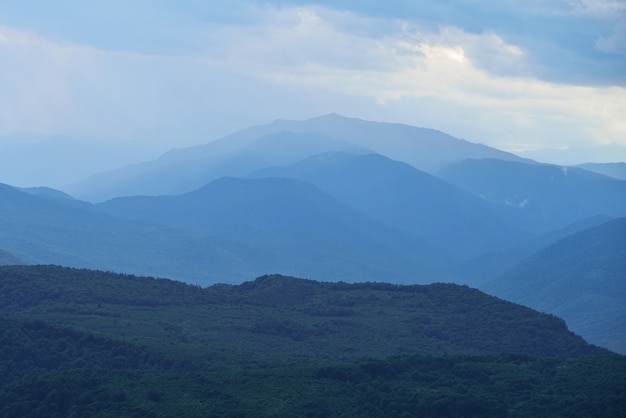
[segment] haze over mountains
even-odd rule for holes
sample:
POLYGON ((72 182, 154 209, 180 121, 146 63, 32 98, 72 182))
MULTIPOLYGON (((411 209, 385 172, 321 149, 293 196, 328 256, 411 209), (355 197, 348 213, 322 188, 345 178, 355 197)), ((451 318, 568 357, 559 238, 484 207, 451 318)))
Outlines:
POLYGON ((322 152, 367 149, 398 160, 407 162, 422 170, 432 171, 467 158, 495 158, 523 160, 517 156, 488 147, 457 139, 438 131, 397 124, 379 123, 347 118, 334 114, 303 121, 293 121, 279 120, 263 126, 250 128, 211 142, 205 145, 173 150, 163 155, 157 160, 130 166, 115 171, 99 174, 83 182, 63 188, 77 198, 93 201, 101 201, 120 196, 143 195, 178 194, 194 190, 214 179, 224 176, 241 176, 258 169, 274 165, 288 164, 322 152))
POLYGON ((396 228, 427 239, 439 247, 448 249, 460 259, 467 258, 500 248, 511 247, 527 238, 531 235, 509 220, 507 208, 500 208, 418 169, 407 164, 392 160, 378 154, 354 155, 343 153, 327 153, 284 167, 270 168, 252 173, 252 177, 290 177, 311 182, 332 196, 376 220, 396 228))
MULTIPOLYGON (((334 114, 304 121, 280 121, 244 130, 202 146, 172 150, 155 160, 96 175, 61 191, 45 188, 19 189, 4 185, 0 188, 0 263, 57 264, 171 278, 207 286, 217 282, 238 283, 265 274, 278 273, 320 280, 371 281, 409 284, 451 282, 480 286, 506 279, 516 283, 559 275, 567 282, 573 273, 566 264, 551 267, 542 252, 598 225, 618 231, 610 219, 626 217, 626 181, 578 168, 542 164, 478 144, 473 144, 429 129, 346 118, 334 114), (531 261, 537 265, 531 269, 523 267, 531 261)), ((551 286, 543 293, 548 304, 536 308, 563 315, 582 335, 615 350, 626 351, 620 340, 626 325, 614 316, 620 301, 586 297, 591 288, 572 286, 569 293, 551 286), (578 319, 594 316, 615 320, 600 336, 578 319)), ((595 271, 590 287, 623 286, 624 276, 618 267, 595 271)), ((617 251, 622 251, 624 243, 605 233, 594 239, 617 251)), ((613 255, 584 251, 595 263, 613 255)), ((500 295, 513 299, 520 297, 513 283, 504 286, 514 293, 500 295)))

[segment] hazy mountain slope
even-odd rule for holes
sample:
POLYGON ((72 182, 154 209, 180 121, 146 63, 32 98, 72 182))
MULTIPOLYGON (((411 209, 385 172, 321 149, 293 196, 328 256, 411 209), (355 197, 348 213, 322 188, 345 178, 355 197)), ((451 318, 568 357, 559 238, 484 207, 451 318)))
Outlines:
POLYGON ((467 158, 497 158, 523 161, 519 157, 483 145, 470 143, 433 130, 398 124, 380 123, 348 118, 333 114, 303 121, 278 120, 267 125, 253 127, 199 146, 172 150, 155 160, 96 175, 84 181, 64 188, 63 190, 78 198, 98 202, 120 196, 178 194, 191 191, 212 180, 224 176, 240 176, 264 167, 291 163, 321 152, 366 148, 394 159, 406 162, 428 172, 467 158))
POLYGON ((0 249, 0 265, 15 265, 24 264, 24 262, 19 258, 15 256, 7 251, 0 249))
POLYGON ((469 158, 495 158, 506 160, 532 162, 531 160, 523 159, 513 154, 483 145, 462 140, 433 129, 422 128, 401 124, 373 122, 355 118, 348 118, 335 114, 310 119, 300 123, 300 128, 321 133, 335 137, 349 140, 395 160, 406 162, 421 170, 432 173, 448 165, 469 158))
POLYGON ((172 227, 243 241, 275 253, 274 258, 264 258, 265 270, 325 279, 335 278, 350 281, 359 280, 386 280, 395 282, 409 280, 429 282, 443 278, 438 272, 447 260, 445 253, 424 241, 376 222, 337 201, 309 183, 285 178, 247 179, 221 178, 196 191, 178 196, 142 197, 117 198, 97 205, 98 209, 121 219, 155 222, 172 227))
POLYGON ((121 220, 98 211, 93 207, 77 207, 72 200, 61 200, 34 196, 6 186, 0 188, 0 247, 30 263, 50 263, 139 274, 171 277, 195 283, 238 282, 257 275, 277 271, 320 279, 336 278, 349 281, 376 280, 429 282, 443 280, 439 267, 448 260, 440 251, 410 236, 379 224, 342 205, 309 184, 292 180, 255 181, 224 178, 181 198, 161 198, 165 205, 155 205, 151 210, 141 209, 141 216, 128 216, 129 220, 121 220))
POLYGON ((454 278, 455 282, 464 283, 473 287, 478 287, 505 273, 533 254, 558 241, 570 235, 592 227, 600 225, 613 219, 609 217, 598 215, 573 224, 565 228, 559 229, 539 236, 517 247, 494 251, 459 263, 451 267, 448 271, 449 275, 454 278))
POLYGON ((120 167, 134 161, 155 157, 155 152, 152 145, 133 140, 110 137, 71 137, 60 135, 47 135, 27 134, 6 135, 0 134, 0 182, 22 186, 38 186, 61 187, 70 183, 77 182, 94 173, 120 167))
POLYGON ((139 274, 174 277, 190 281, 211 282, 219 278, 223 280, 243 280, 241 274, 252 273, 243 267, 247 254, 265 255, 263 248, 254 248, 247 244, 217 237, 204 237, 153 225, 120 221, 107 215, 95 211, 85 204, 80 206, 75 205, 73 200, 34 196, 5 185, 0 185, 0 247, 29 263, 49 263, 139 274))
POLYGON ((439 173, 440 177, 479 196, 488 201, 502 205, 516 208, 527 217, 532 217, 532 221, 528 225, 547 232, 598 215, 617 217, 626 215, 626 181, 618 180, 577 168, 565 167, 543 164, 525 164, 509 161, 488 159, 484 160, 469 160, 447 167, 439 173))
POLYGON ((626 354, 626 269, 626 218, 620 218, 574 234, 561 240, 528 258, 510 271, 481 287, 484 291, 506 299, 514 301, 544 312, 553 313, 565 319, 571 329, 592 342, 626 354))
POLYGON ((291 177, 311 182, 339 200, 379 221, 417 236, 451 252, 459 259, 471 257, 496 249, 511 247, 529 238, 529 234, 525 233, 507 218, 507 211, 486 202, 468 192, 408 165, 377 154, 358 155, 342 153, 325 153, 288 166, 269 168, 253 173, 252 177, 291 177))
POLYGON ((38 196, 43 196, 58 199, 73 199, 71 196, 59 190, 47 187, 30 187, 26 188, 17 188, 24 192, 38 196))
POLYGON ((618 179, 622 180, 626 180, 626 163, 622 162, 617 163, 586 163, 577 165, 577 167, 583 168, 583 169, 601 174, 618 179))
POLYGON ((259 136, 250 142, 241 140, 238 136, 231 136, 210 143, 205 146, 170 151, 158 159, 109 172, 96 175, 85 181, 65 188, 69 193, 84 199, 98 202, 121 196, 179 194, 192 191, 218 178, 226 176, 242 176, 252 171, 271 165, 291 163, 315 154, 331 150, 355 150, 359 148, 352 143, 315 133, 279 131, 265 135, 266 129, 259 129, 259 136))

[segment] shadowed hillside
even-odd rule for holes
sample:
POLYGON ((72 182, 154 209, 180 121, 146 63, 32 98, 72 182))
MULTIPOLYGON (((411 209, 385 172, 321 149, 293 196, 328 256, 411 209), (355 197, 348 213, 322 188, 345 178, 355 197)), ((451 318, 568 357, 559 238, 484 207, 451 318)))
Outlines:
POLYGON ((502 208, 484 201, 468 192, 404 163, 392 160, 379 154, 358 155, 343 153, 325 153, 288 166, 269 168, 253 173, 251 177, 289 177, 309 181, 342 202, 381 222, 412 234, 441 248, 447 249, 458 259, 470 258, 489 251, 511 247, 530 238, 530 234, 516 225, 515 213, 508 208, 502 208))
POLYGON ((326 280, 339 279, 349 281, 376 280, 380 278, 394 282, 430 282, 443 279, 442 267, 448 259, 446 251, 430 243, 426 238, 416 237, 373 220, 335 199, 308 182, 282 178, 247 179, 221 178, 193 192, 177 196, 117 198, 97 205, 98 209, 124 220, 156 222, 163 225, 199 234, 204 234, 245 243, 263 250, 262 254, 246 253, 249 262, 265 272, 279 271, 283 273, 303 275, 326 280))
POLYGON ((572 330, 584 336, 591 342, 605 346, 622 353, 626 353, 626 256, 626 218, 620 218, 566 237, 536 253, 505 274, 482 286, 485 291, 503 298, 517 302, 541 311, 555 314, 565 319, 572 330))
POLYGON ((446 259, 445 252, 406 234, 373 221, 340 203, 308 183, 278 179, 259 181, 224 178, 192 193, 178 197, 120 199, 106 206, 122 220, 103 213, 92 205, 70 199, 60 199, 32 195, 7 186, 0 186, 0 247, 31 264, 57 264, 138 274, 171 277, 193 283, 240 282, 247 278, 276 271, 328 280, 333 278, 349 281, 377 280, 382 277, 389 281, 402 282, 410 279, 423 283, 443 279, 440 269, 446 259), (140 215, 132 214, 138 208, 140 215))

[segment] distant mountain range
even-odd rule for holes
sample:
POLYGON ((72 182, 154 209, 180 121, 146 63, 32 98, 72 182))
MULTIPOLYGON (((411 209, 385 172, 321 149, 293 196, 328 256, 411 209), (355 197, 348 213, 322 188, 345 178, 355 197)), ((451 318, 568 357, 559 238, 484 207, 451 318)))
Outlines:
POLYGON ((369 150, 412 165, 417 168, 429 172, 468 158, 496 158, 518 161, 531 161, 479 144, 475 144, 455 138, 438 131, 398 124, 380 123, 348 118, 333 114, 304 121, 279 120, 267 125, 247 129, 200 146, 172 150, 155 160, 96 175, 84 181, 64 188, 63 190, 80 199, 98 202, 121 196, 179 194, 192 191, 220 177, 227 176, 242 176, 264 167, 293 163, 310 156, 329 151, 342 151, 369 150))
POLYGON ((257 274, 278 271, 320 279, 373 280, 383 277, 392 282, 422 283, 443 280, 442 266, 450 260, 446 252, 414 236, 381 224, 338 202, 309 183, 285 179, 244 179, 224 178, 211 183, 198 191, 177 197, 132 198, 116 199, 96 207, 67 199, 52 199, 23 192, 8 186, 0 186, 0 247, 29 263, 50 263, 175 278, 205 285, 216 282, 239 282, 257 274))
POLYGON ((287 166, 264 169, 251 174, 252 177, 290 177, 310 182, 337 199, 380 222, 422 238, 453 253, 456 260, 465 259, 498 249, 513 247, 530 238, 530 234, 510 220, 510 209, 497 206, 405 163, 398 162, 378 154, 357 155, 344 153, 324 153, 287 166))
POLYGON ((518 209, 530 229, 542 233, 557 229, 596 215, 617 216, 626 216, 626 182, 578 168, 556 166, 545 164, 526 164, 518 162, 493 159, 470 159, 449 166, 437 173, 441 178, 479 196, 485 200, 499 205, 518 209))
POLYGON ((220 178, 193 192, 177 196, 119 198, 97 205, 97 209, 121 219, 145 222, 149 221, 195 234, 204 234, 247 244, 250 248, 239 257, 259 271, 278 271, 324 279, 338 278, 344 280, 373 280, 377 277, 393 277, 395 282, 428 282, 436 278, 441 279, 440 269, 449 259, 447 253, 433 245, 427 240, 386 226, 339 202, 310 183, 284 178, 243 179, 220 178))
MULTIPOLYGON (((328 115, 304 121, 277 121, 263 126, 250 128, 201 146, 170 151, 156 160, 101 174, 66 189, 0 187, 0 263, 56 264, 176 279, 205 286, 219 282, 240 283, 256 276, 277 273, 319 280, 370 281, 408 284, 446 282, 483 286, 520 274, 528 260, 549 258, 540 254, 572 236, 606 223, 614 218, 626 217, 626 181, 578 168, 541 164, 478 144, 473 144, 433 130, 328 115), (72 195, 95 202, 74 199, 72 195)), ((625 327, 621 322, 606 331, 607 338, 598 338, 591 327, 579 326, 574 312, 611 319, 604 298, 587 298, 575 308, 561 310, 561 294, 547 292, 549 304, 540 309, 561 313, 584 336, 622 351, 619 334, 625 327)), ((548 266, 540 264, 534 271, 537 278, 554 274, 569 278, 573 262, 548 266)), ((593 287, 619 283, 619 276, 610 270, 595 269, 593 287)), ((595 260, 602 260, 601 254, 592 253, 595 260)))

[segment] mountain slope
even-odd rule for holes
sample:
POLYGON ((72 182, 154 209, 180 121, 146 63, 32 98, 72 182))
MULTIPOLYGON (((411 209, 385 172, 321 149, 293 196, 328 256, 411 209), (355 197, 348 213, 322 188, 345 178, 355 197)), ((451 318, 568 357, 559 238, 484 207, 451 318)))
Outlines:
POLYGON ((252 171, 271 165, 291 163, 315 154, 331 150, 357 150, 359 147, 347 141, 336 139, 312 132, 290 132, 279 130, 266 134, 267 129, 259 129, 258 137, 243 136, 248 141, 241 141, 238 135, 232 135, 210 143, 201 147, 194 147, 169 151, 156 160, 130 166, 109 172, 98 174, 85 181, 65 188, 68 192, 83 199, 98 202, 121 196, 144 195, 160 195, 179 194, 192 191, 218 178, 226 176, 242 176, 252 171))
POLYGON ((0 265, 15 265, 24 264, 24 263, 21 259, 6 251, 2 249, 0 249, 0 265))
POLYGON ((601 174, 618 179, 622 180, 626 180, 626 163, 622 162, 617 163, 587 163, 576 165, 583 169, 601 174))
POLYGON ((497 158, 523 161, 519 157, 483 145, 470 143, 433 130, 398 124, 380 123, 348 118, 333 114, 303 121, 278 120, 269 124, 247 129, 200 146, 171 150, 155 160, 96 175, 84 181, 64 188, 66 192, 81 199, 98 202, 121 196, 177 194, 191 191, 215 179, 225 176, 241 176, 260 168, 291 163, 313 155, 329 151, 341 151, 365 148, 397 160, 406 162, 425 171, 432 171, 467 158, 497 158))
MULTIPOLYGON (((122 220, 101 212, 91 205, 78 206, 70 199, 61 200, 31 195, 7 186, 0 187, 0 247, 30 263, 50 263, 138 274, 171 277, 195 283, 237 282, 262 274, 278 271, 321 279, 334 277, 349 281, 375 280, 432 282, 443 279, 437 268, 446 261, 445 254, 414 238, 374 222, 340 204, 311 185, 291 180, 255 181, 224 178, 183 197, 157 198, 164 205, 148 203, 150 210, 140 209, 141 216, 129 216, 122 220)), ((142 202, 142 198, 118 201, 119 203, 142 202)))
POLYGON ((221 178, 195 191, 178 196, 117 198, 97 205, 98 209, 121 219, 156 222, 167 226, 245 242, 266 250, 263 255, 250 254, 251 260, 256 260, 268 270, 328 279, 333 277, 348 281, 381 279, 398 282, 410 279, 424 283, 442 279, 437 272, 447 260, 444 252, 426 242, 373 221, 324 193, 310 183, 284 178, 247 179, 221 178))
POLYGON ((470 158, 496 158, 504 160, 531 162, 531 160, 523 159, 513 154, 483 145, 462 140, 433 129, 421 128, 400 124, 367 121, 355 118, 348 118, 335 114, 310 119, 295 125, 300 128, 317 132, 343 139, 347 139, 392 159, 408 163, 421 170, 432 173, 450 164, 470 158))
POLYGON ((531 256, 507 273, 481 287, 485 291, 494 295, 526 305, 538 310, 555 314, 565 319, 569 327, 592 342, 622 353, 626 353, 626 267, 626 218, 620 218, 577 233, 563 239, 531 256))
POLYGON ((509 271, 521 262, 535 253, 564 238, 577 232, 608 222, 613 218, 598 215, 557 230, 538 236, 519 246, 505 249, 499 249, 459 263, 453 266, 448 272, 457 282, 464 283, 472 287, 478 287, 509 271))
POLYGON ((139 274, 175 277, 192 281, 217 280, 236 280, 239 276, 229 277, 231 273, 239 271, 236 266, 244 260, 242 254, 246 251, 262 253, 261 249, 252 249, 244 243, 236 243, 223 238, 202 237, 153 225, 120 221, 110 216, 94 211, 91 205, 69 199, 60 199, 36 196, 5 185, 0 185, 0 247, 28 263, 50 263, 139 274))
POLYGON ((488 159, 484 160, 469 160, 447 167, 439 173, 440 177, 479 196, 488 201, 504 206, 513 207, 530 220, 527 225, 536 227, 537 232, 546 232, 563 227, 597 215, 617 217, 626 215, 626 181, 618 180, 577 168, 540 164, 524 164, 517 162, 488 159))
POLYGON ((486 202, 467 192, 407 164, 395 161, 377 154, 360 155, 341 153, 325 153, 288 166, 269 168, 253 173, 251 177, 289 177, 309 181, 337 199, 379 221, 417 236, 451 252, 459 259, 472 257, 492 250, 511 247, 529 238, 528 234, 509 220, 507 211, 486 202))

